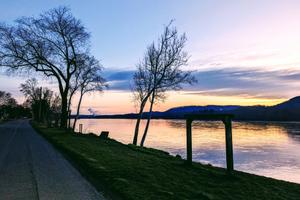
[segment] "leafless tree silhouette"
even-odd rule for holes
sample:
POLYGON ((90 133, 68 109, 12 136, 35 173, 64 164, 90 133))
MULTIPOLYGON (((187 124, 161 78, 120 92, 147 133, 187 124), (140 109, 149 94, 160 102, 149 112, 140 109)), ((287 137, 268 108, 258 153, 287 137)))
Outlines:
POLYGON ((102 68, 98 60, 93 57, 90 57, 86 56, 81 59, 81 61, 80 65, 84 65, 75 73, 75 77, 73 82, 72 80, 71 89, 72 93, 76 92, 78 89, 79 93, 79 100, 77 106, 76 114, 73 125, 73 130, 75 129, 78 118, 80 113, 80 109, 83 97, 86 93, 92 92, 95 91, 102 92, 104 87, 108 86, 105 79, 101 76, 102 68))
POLYGON ((42 14, 37 17, 25 17, 18 19, 14 25, 0 24, 0 66, 9 68, 10 70, 27 71, 35 71, 40 73, 49 78, 52 78, 58 82, 59 90, 61 98, 61 127, 67 127, 68 109, 68 97, 70 90, 70 82, 80 66, 78 64, 79 61, 78 56, 84 54, 89 55, 89 42, 90 36, 81 22, 73 16, 68 8, 64 7, 58 7, 42 14))
POLYGON ((165 28, 163 33, 158 40, 157 43, 154 42, 148 47, 143 60, 137 65, 137 71, 134 75, 134 95, 136 100, 140 106, 139 115, 136 125, 133 143, 136 145, 139 131, 139 126, 143 111, 148 100, 150 103, 148 117, 143 136, 140 145, 143 146, 146 138, 152 114, 154 104, 165 99, 166 97, 166 91, 171 90, 180 90, 183 83, 191 84, 197 80, 191 75, 191 71, 183 71, 181 67, 187 65, 188 59, 188 54, 183 50, 186 42, 186 38, 185 34, 179 35, 176 27, 172 27, 172 20, 165 28))

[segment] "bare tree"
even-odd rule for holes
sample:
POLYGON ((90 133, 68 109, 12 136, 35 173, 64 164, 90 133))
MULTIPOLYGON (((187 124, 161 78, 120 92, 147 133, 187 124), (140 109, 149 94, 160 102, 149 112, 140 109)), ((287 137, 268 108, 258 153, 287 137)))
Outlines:
POLYGON ((33 78, 26 80, 26 82, 20 85, 20 90, 24 95, 25 97, 31 101, 36 101, 40 99, 42 94, 41 89, 42 88, 38 87, 38 83, 37 79, 33 78))
POLYGON ((141 120, 143 116, 143 112, 146 104, 151 94, 152 88, 152 83, 151 79, 153 74, 148 72, 150 71, 144 66, 149 66, 147 56, 146 54, 144 60, 137 65, 137 70, 134 74, 133 78, 134 82, 134 86, 133 90, 134 98, 135 101, 139 107, 138 117, 136 122, 134 135, 133 142, 134 145, 137 145, 138 136, 140 124, 141 120))
MULTIPOLYGON (((70 84, 70 90, 68 100, 68 104, 67 108, 68 112, 68 116, 69 120, 71 119, 71 115, 72 115, 71 111, 71 107, 72 101, 74 96, 78 90, 80 86, 79 82, 80 74, 83 69, 79 68, 79 69, 75 74, 73 78, 71 79, 70 84)), ((68 128, 71 128, 71 124, 67 124, 69 125, 68 128)))
POLYGON ((40 73, 47 77, 52 78, 58 82, 59 90, 61 98, 61 127, 67 127, 68 109, 68 97, 70 89, 70 81, 78 69, 78 55, 85 54, 89 54, 89 40, 90 36, 80 21, 73 16, 68 8, 64 7, 58 7, 42 14, 37 17, 24 17, 17 20, 15 24, 10 26, 4 24, 0 25, 0 65, 8 68, 11 70, 32 71, 32 70, 40 73))
POLYGON ((54 126, 57 127, 58 127, 59 121, 59 116, 61 109, 61 99, 59 95, 55 94, 54 95, 52 99, 51 98, 50 111, 50 115, 48 119, 48 125, 51 125, 51 122, 55 121, 54 122, 54 126))
POLYGON ((34 120, 38 121, 39 122, 46 122, 46 120, 48 120, 50 112, 51 105, 54 94, 55 93, 46 87, 39 87, 38 84, 37 80, 34 78, 31 79, 28 79, 25 83, 20 85, 20 90, 24 95, 27 99, 26 100, 27 102, 31 107, 32 112, 34 120))
POLYGON ((12 97, 10 93, 4 91, 0 91, 0 106, 5 105, 7 105, 16 106, 17 104, 16 100, 12 97))
MULTIPOLYGON (((184 47, 186 42, 186 38, 185 33, 179 36, 176 28, 171 26, 172 22, 165 27, 163 34, 159 38, 157 43, 152 43, 147 49, 143 63, 139 65, 137 75, 141 70, 145 74, 147 74, 147 81, 142 82, 146 82, 149 87, 145 91, 145 87, 136 86, 136 90, 135 93, 141 93, 141 89, 145 95, 144 95, 150 103, 147 121, 141 141, 140 145, 143 146, 146 138, 150 122, 152 115, 153 107, 155 103, 166 98, 165 92, 169 90, 178 90, 182 88, 182 84, 186 83, 191 84, 197 80, 191 75, 191 71, 183 71, 181 67, 187 65, 188 59, 188 54, 184 51, 184 47)), ((140 83, 140 81, 135 81, 135 83, 140 83)))
POLYGON ((43 91, 42 93, 43 88, 42 87, 38 87, 38 84, 37 79, 34 78, 26 80, 26 82, 20 85, 20 90, 24 95, 26 98, 26 102, 31 106, 33 117, 33 119, 37 121, 41 121, 42 111, 42 102, 43 96, 42 98, 43 91))
POLYGON ((101 76, 102 68, 98 61, 94 57, 84 56, 80 65, 82 65, 85 67, 81 67, 77 72, 75 76, 76 77, 73 83, 72 91, 76 91, 79 90, 79 101, 78 101, 76 114, 73 125, 73 130, 75 130, 76 124, 80 113, 80 109, 83 97, 85 94, 91 92, 95 91, 102 92, 104 87, 107 87, 106 80, 101 76))

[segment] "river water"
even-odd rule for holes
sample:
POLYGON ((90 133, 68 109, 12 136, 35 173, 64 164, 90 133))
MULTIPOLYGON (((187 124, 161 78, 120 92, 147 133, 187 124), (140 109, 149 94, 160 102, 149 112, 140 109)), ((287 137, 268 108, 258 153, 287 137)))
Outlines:
MULTIPOLYGON (((233 133, 234 165, 237 170, 294 182, 300 183, 300 122, 233 122, 233 133)), ((193 124, 193 160, 202 163, 209 163, 215 166, 225 167, 226 163, 225 150, 225 132, 223 122, 211 122, 195 121, 193 124)), ((185 120, 152 120, 146 141, 144 146, 160 149, 168 152, 174 155, 178 154, 185 158, 186 137, 185 120)), ((114 139, 126 144, 131 143, 132 141, 135 124, 135 120, 129 119, 81 119, 77 124, 83 124, 83 133, 92 132, 98 134, 105 129, 110 132, 109 136, 114 139)), ((144 123, 143 120, 141 128, 140 135, 142 135, 144 123)))

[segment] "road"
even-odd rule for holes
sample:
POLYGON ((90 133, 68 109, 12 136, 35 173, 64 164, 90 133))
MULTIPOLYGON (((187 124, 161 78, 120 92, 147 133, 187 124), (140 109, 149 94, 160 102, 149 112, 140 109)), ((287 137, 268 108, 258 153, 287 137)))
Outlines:
POLYGON ((5 123, 0 125, 0 199, 10 199, 8 200, 20 199, 24 200, 28 199, 32 200, 39 199, 44 200, 49 199, 54 200, 66 200, 70 199, 74 200, 78 199, 85 200, 104 199, 103 195, 96 191, 96 189, 82 177, 80 173, 51 146, 46 140, 36 133, 27 120, 19 120, 5 123))

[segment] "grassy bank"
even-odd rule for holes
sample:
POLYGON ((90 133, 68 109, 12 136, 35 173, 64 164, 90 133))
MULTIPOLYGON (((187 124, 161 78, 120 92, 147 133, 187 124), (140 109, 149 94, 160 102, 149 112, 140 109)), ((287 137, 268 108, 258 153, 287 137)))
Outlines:
POLYGON ((92 135, 82 135, 71 133, 66 133, 59 129, 51 129, 33 124, 36 129, 56 147, 94 184, 96 188, 107 191, 110 196, 118 197, 122 199, 134 199, 138 200, 145 199, 161 200, 168 199, 238 199, 300 199, 300 185, 249 174, 240 172, 235 172, 234 176, 227 176, 226 170, 196 163, 191 167, 186 166, 182 159, 171 156, 164 152, 158 150, 135 147, 131 145, 125 145, 113 140, 103 140, 96 136, 92 135))

